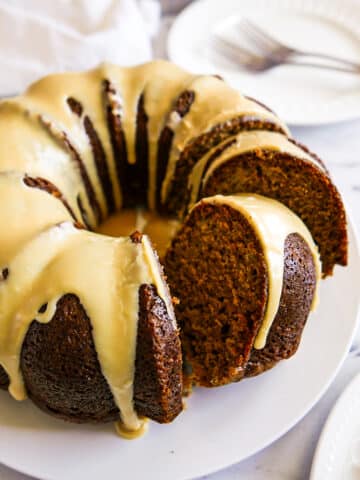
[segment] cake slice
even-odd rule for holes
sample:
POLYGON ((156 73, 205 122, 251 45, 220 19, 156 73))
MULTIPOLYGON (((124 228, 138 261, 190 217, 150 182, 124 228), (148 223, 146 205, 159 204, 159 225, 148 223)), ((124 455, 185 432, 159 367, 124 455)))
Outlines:
POLYGON ((271 367, 281 359, 290 357, 296 350, 311 307, 315 305, 315 291, 321 272, 317 249, 308 230, 298 217, 279 202, 264 197, 244 195, 228 196, 217 195, 203 200, 196 204, 181 227, 165 257, 165 270, 172 293, 181 300, 175 309, 180 328, 183 351, 188 372, 192 383, 208 387, 218 386, 242 379, 246 375, 254 375, 271 367))
POLYGON ((198 199, 220 193, 226 195, 241 193, 252 193, 266 196, 278 200, 298 215, 307 226, 319 248, 322 265, 323 276, 331 275, 336 264, 345 266, 347 262, 347 237, 345 209, 340 195, 332 181, 326 168, 320 159, 304 147, 276 132, 254 131, 240 133, 214 151, 201 159, 194 168, 188 186, 190 193, 190 206, 198 199))

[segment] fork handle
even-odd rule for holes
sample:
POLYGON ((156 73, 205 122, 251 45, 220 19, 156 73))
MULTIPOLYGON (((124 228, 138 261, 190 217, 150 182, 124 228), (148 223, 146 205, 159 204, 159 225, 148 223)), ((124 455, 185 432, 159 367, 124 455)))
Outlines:
POLYGON ((310 57, 319 59, 328 60, 339 63, 340 64, 346 65, 349 67, 360 70, 360 63, 355 62, 345 59, 339 57, 334 55, 331 55, 323 53, 311 52, 294 49, 292 51, 294 55, 306 57, 310 57))
POLYGON ((315 67, 316 68, 335 71, 346 73, 356 74, 360 75, 360 65, 356 65, 356 68, 352 67, 344 67, 333 65, 316 63, 307 61, 301 62, 297 61, 294 59, 289 58, 283 62, 282 63, 283 65, 286 64, 297 66, 315 67))

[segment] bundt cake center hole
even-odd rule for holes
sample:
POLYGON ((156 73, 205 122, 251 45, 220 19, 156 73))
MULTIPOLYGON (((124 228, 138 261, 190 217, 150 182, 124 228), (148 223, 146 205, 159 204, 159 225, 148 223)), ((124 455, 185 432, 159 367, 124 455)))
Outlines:
POLYGON ((160 258, 164 256, 166 250, 177 230, 179 222, 173 218, 161 215, 155 212, 147 210, 141 207, 122 209, 109 217, 97 227, 96 231, 101 234, 113 237, 129 236, 136 231, 148 235, 160 258))

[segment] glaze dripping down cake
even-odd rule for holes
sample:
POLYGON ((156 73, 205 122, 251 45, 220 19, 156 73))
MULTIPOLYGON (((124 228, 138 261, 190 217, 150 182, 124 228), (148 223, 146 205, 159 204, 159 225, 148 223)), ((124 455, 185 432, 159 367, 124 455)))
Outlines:
POLYGON ((0 101, 0 221, 5 227, 0 234, 0 386, 18 400, 27 397, 49 414, 77 423, 117 421, 118 432, 130 438, 144 431, 144 417, 162 423, 171 422, 182 410, 182 352, 191 371, 185 381, 207 386, 221 385, 263 372, 296 351, 321 275, 317 252, 319 248, 323 277, 332 274, 335 265, 347 264, 347 238, 345 214, 341 198, 321 159, 293 140, 287 126, 264 105, 237 92, 216 76, 193 75, 168 62, 157 61, 127 69, 106 63, 88 72, 49 75, 32 85, 23 95, 0 101), (143 212, 126 233, 110 237, 104 227, 112 216, 130 209, 143 212), (170 293, 152 242, 158 246, 171 289, 170 293))

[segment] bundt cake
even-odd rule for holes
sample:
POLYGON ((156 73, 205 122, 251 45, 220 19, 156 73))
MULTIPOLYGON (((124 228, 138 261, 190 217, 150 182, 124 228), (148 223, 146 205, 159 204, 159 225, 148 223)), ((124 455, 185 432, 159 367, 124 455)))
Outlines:
POLYGON ((27 395, 45 412, 73 422, 101 422, 118 420, 118 430, 125 436, 134 436, 144 428, 143 416, 163 423, 172 421, 182 410, 182 350, 171 298, 157 257, 146 232, 161 251, 180 323, 187 370, 191 368, 190 380, 201 385, 216 386, 264 371, 296 350, 313 298, 317 282, 318 260, 311 234, 320 251, 323 277, 332 273, 335 264, 346 265, 347 257, 346 223, 343 203, 321 160, 293 140, 287 127, 266 106, 233 90, 218 76, 192 75, 169 62, 157 61, 128 69, 106 64, 88 72, 50 75, 34 83, 23 95, 0 101, 0 219, 2 227, 0 248, 0 386, 20 400, 27 395), (120 236, 103 235, 111 232, 106 226, 116 212, 120 212, 120 236))

